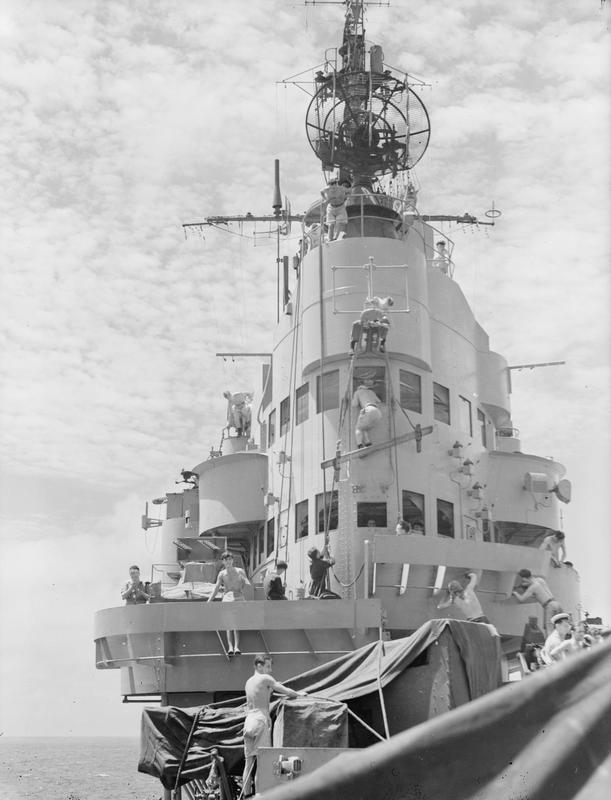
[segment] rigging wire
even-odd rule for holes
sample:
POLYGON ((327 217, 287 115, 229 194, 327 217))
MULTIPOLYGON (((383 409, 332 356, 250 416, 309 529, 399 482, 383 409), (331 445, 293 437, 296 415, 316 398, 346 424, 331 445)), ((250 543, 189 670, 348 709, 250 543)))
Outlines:
POLYGON ((245 289, 243 257, 243 237, 240 237, 238 249, 238 266, 239 284, 241 312, 240 327, 240 338, 241 348, 245 348, 245 343, 246 339, 245 334, 245 322, 247 315, 245 289))
MULTIPOLYGON (((326 454, 325 423, 324 386, 325 333, 323 300, 323 239, 324 231, 323 208, 324 204, 320 203, 320 233, 318 267, 319 277, 319 320, 321 352, 319 376, 320 400, 321 436, 322 452, 324 461, 326 454)), ((326 471, 323 470, 323 497, 326 506, 327 489, 326 476, 326 471)), ((324 548, 328 550, 329 540, 329 534, 328 527, 326 524, 324 538, 324 548)))

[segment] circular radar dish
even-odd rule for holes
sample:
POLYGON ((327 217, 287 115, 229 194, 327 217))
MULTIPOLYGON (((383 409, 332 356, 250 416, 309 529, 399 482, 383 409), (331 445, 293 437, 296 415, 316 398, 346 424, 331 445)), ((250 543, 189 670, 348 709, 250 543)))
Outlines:
POLYGON ((424 104, 406 82, 395 78, 388 69, 385 73, 354 72, 350 73, 330 73, 324 80, 318 79, 319 87, 311 102, 306 115, 306 129, 309 142, 325 169, 339 168, 361 174, 372 175, 395 174, 399 171, 412 168, 420 160, 428 145, 430 134, 430 122, 424 104))

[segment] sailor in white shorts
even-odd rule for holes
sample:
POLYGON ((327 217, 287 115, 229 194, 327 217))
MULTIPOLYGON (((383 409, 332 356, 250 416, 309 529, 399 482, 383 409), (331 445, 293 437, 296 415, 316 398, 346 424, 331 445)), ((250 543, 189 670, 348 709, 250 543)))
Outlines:
MULTIPOLYGON (((221 559, 225 567, 219 573, 216 583, 212 592, 207 601, 212 602, 219 590, 223 589, 222 602, 245 601, 244 586, 251 585, 243 569, 233 566, 233 555, 227 551, 222 554, 221 559)), ((242 654, 239 648, 239 630, 227 630, 228 655, 230 656, 242 654)))
POLYGON ((352 407, 361 409, 356 422, 355 431, 355 436, 358 448, 368 447, 372 444, 369 433, 379 422, 382 416, 379 406, 381 402, 379 398, 366 382, 359 385, 353 396, 352 403, 352 407))
POLYGON ((259 747, 269 747, 271 743, 271 721, 269 711, 270 696, 275 692, 292 697, 305 696, 306 692, 297 692, 276 681, 272 675, 272 660, 270 656, 265 654, 255 656, 254 663, 255 672, 247 681, 245 685, 245 691, 248 709, 244 725, 244 744, 245 764, 243 776, 242 797, 251 797, 252 775, 259 747))
POLYGON ((344 180, 339 184, 336 178, 329 180, 327 188, 321 192, 323 199, 327 203, 326 210, 326 223, 328 227, 328 240, 333 241, 336 239, 342 238, 345 233, 348 222, 347 210, 346 203, 350 187, 348 181, 344 180))

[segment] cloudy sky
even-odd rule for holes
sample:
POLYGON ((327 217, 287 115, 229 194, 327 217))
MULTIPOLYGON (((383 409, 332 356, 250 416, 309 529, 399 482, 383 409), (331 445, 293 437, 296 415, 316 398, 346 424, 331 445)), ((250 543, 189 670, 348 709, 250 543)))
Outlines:
MULTIPOLYGON (((219 441, 224 418, 223 390, 258 387, 260 364, 215 359, 216 351, 269 350, 275 314, 275 247, 261 228, 243 238, 215 231, 185 240, 180 224, 218 213, 271 213, 273 159, 281 159, 282 189, 298 212, 317 198, 323 178, 303 132, 307 95, 278 81, 320 64, 325 49, 341 42, 342 6, 297 4, 280 0, 121 0, 4 0, 0 6, 1 186, 0 451, 1 455, 0 728, 10 735, 137 735, 140 709, 120 705, 118 672, 95 672, 91 624, 95 610, 118 604, 118 590, 132 561, 150 569, 149 541, 138 525, 146 500, 173 489, 180 469, 198 464, 219 441)), ((610 618, 609 459, 610 332, 609 229, 610 195, 609 8, 598 0, 515 0, 511 3, 482 0, 394 0, 389 8, 369 8, 367 39, 383 45, 386 62, 427 82, 421 93, 433 123, 430 149, 416 169, 422 213, 482 214, 494 204, 504 213, 495 229, 451 230, 457 278, 495 348, 513 364, 566 360, 566 366, 514 373, 513 417, 526 451, 554 457, 566 465, 575 500, 563 509, 569 554, 581 572, 584 609, 610 618)), ((292 255, 299 233, 283 249, 292 255)))

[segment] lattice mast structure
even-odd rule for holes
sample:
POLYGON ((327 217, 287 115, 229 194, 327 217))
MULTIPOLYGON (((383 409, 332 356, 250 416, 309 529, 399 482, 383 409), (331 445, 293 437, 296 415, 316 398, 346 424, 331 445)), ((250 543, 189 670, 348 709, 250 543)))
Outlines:
POLYGON ((340 179, 349 178, 352 185, 370 188, 374 177, 385 175, 395 176, 399 171, 410 169, 420 160, 428 145, 430 134, 429 118, 424 105, 409 85, 408 76, 396 74, 385 65, 381 45, 368 45, 365 38, 363 0, 347 0, 342 44, 335 52, 335 59, 326 61, 324 69, 317 72, 315 80, 317 89, 306 113, 306 130, 309 142, 326 171, 338 170, 340 179))

